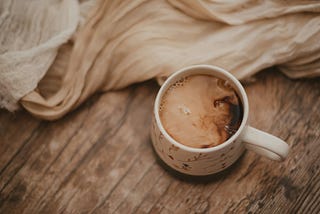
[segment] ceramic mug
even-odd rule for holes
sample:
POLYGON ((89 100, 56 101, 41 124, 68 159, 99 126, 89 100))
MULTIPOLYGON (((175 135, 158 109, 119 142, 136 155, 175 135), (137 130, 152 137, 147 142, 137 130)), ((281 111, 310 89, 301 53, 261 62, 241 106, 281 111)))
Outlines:
POLYGON ((184 68, 176 72, 165 81, 161 87, 157 95, 154 106, 152 125, 151 132, 151 137, 154 148, 159 157, 168 165, 179 172, 192 175, 208 175, 216 173, 225 169, 234 163, 246 149, 252 150, 259 154, 274 160, 280 161, 285 159, 288 153, 289 148, 287 143, 280 139, 272 135, 254 128, 248 125, 249 108, 247 95, 242 85, 232 74, 221 68, 209 65, 196 65, 184 68), (159 114, 159 108, 162 97, 168 88, 178 80, 184 77, 198 74, 211 75, 221 79, 227 80, 237 93, 243 105, 243 116, 241 124, 235 134, 222 144, 208 148, 197 148, 189 147, 178 142, 169 135, 164 128, 161 122, 159 114))

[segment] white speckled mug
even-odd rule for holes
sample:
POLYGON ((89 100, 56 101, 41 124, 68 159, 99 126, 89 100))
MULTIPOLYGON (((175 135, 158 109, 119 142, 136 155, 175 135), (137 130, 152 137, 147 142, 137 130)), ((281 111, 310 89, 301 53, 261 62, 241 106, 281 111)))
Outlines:
POLYGON ((185 174, 196 175, 208 175, 216 173, 225 169, 234 163, 239 158, 246 148, 254 151, 273 160, 283 160, 287 156, 289 148, 287 143, 277 137, 251 127, 247 124, 249 112, 248 99, 245 91, 241 84, 232 74, 221 68, 209 65, 196 65, 184 68, 176 72, 165 81, 159 91, 156 98, 154 108, 151 135, 153 145, 156 152, 165 163, 174 169, 185 174), (173 139, 165 130, 161 122, 159 114, 159 106, 163 95, 170 86, 183 77, 196 74, 202 74, 211 75, 228 81, 236 91, 243 105, 243 118, 240 126, 236 133, 223 143, 217 146, 209 148, 195 148, 186 146, 173 139))

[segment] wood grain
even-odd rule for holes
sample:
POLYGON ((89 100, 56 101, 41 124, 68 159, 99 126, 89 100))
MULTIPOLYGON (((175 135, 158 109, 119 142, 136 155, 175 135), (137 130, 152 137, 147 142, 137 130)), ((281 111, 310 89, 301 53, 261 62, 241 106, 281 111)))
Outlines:
POLYGON ((153 81, 133 86, 121 91, 107 93, 93 97, 78 109, 59 121, 53 122, 39 121, 23 111, 13 114, 0 110, 0 213, 320 213, 320 112, 320 79, 304 80, 291 80, 271 69, 258 75, 256 82, 245 85, 250 104, 250 121, 251 125, 276 135, 284 139, 290 144, 291 150, 286 161, 279 163, 268 160, 248 151, 232 167, 217 175, 201 178, 183 176, 168 169, 158 160, 152 149, 149 134, 152 106, 158 87, 153 81))

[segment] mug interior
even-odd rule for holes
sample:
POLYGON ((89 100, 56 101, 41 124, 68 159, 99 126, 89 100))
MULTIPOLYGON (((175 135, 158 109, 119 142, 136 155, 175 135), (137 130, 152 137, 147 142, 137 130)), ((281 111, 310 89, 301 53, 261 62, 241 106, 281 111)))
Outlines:
POLYGON ((155 102, 154 111, 156 122, 160 130, 166 138, 173 144, 185 150, 192 152, 209 152, 220 149, 226 146, 235 140, 239 136, 246 124, 248 117, 249 106, 248 105, 248 99, 245 91, 243 87, 239 81, 231 74, 225 70, 221 68, 215 66, 207 65, 193 65, 195 66, 186 67, 178 71, 173 74, 164 82, 159 91, 156 98, 155 102), (231 85, 238 95, 241 101, 243 110, 243 117, 240 126, 236 132, 226 141, 216 146, 208 148, 196 148, 187 146, 173 139, 167 132, 164 128, 160 119, 159 110, 160 103, 163 96, 169 87, 181 78, 186 77, 193 75, 210 75, 227 81, 231 85))

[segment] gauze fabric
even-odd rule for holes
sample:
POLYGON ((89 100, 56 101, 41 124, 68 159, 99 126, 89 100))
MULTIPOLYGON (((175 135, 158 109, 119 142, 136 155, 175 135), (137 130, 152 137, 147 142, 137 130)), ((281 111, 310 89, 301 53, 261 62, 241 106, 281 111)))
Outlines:
MULTIPOLYGON (((168 75, 185 66, 196 64, 213 64, 224 68, 228 70, 241 80, 247 79, 262 69, 272 66, 276 66, 291 78, 320 76, 320 1, 255 1, 251 0, 233 1, 181 0, 123 0, 119 1, 107 0, 99 0, 88 11, 82 24, 78 25, 77 30, 61 47, 60 43, 54 50, 46 50, 55 56, 58 47, 60 47, 58 54, 49 69, 44 66, 40 68, 37 62, 29 63, 28 75, 38 77, 27 90, 21 90, 19 96, 6 96, 13 93, 9 90, 0 94, 12 103, 16 102, 20 99, 22 106, 34 115, 44 119, 51 120, 59 118, 78 106, 90 96, 95 93, 124 88, 131 84, 155 78, 161 83, 168 75)), ((79 5, 64 4, 64 10, 77 8, 79 5)), ((12 74, 19 70, 19 62, 16 69, 14 64, 8 72, 12 74)), ((8 85, 6 80, 0 86, 8 85)), ((50 29, 50 21, 46 25, 50 29)), ((0 73, 2 79, 2 65, 0 73)), ((48 60, 47 65, 52 61, 48 60)))

